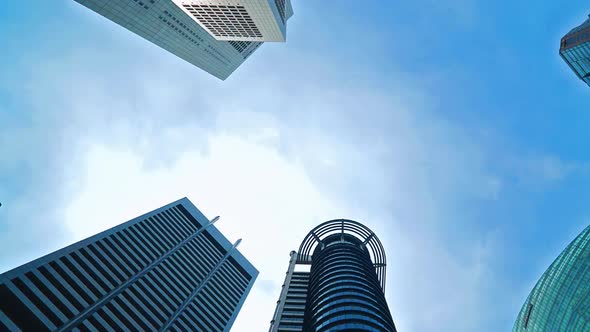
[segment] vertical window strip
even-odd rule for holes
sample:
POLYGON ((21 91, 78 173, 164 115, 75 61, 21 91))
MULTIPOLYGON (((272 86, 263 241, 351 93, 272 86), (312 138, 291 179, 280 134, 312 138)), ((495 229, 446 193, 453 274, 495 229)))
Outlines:
POLYGON ((169 265, 168 259, 159 265, 163 274, 169 279, 174 287, 178 292, 180 297, 184 300, 191 292, 186 286, 187 282, 185 279, 180 276, 179 272, 169 265))
POLYGON ((112 237, 108 236, 110 237, 103 239, 106 248, 110 250, 124 262, 124 266, 130 269, 133 276, 139 272, 143 268, 135 262, 127 253, 127 252, 122 249, 117 242, 114 241, 112 237))
POLYGON ((192 254, 201 258, 201 260, 206 266, 207 270, 211 270, 221 258, 213 254, 210 249, 205 246, 202 237, 198 237, 195 241, 191 241, 188 245, 188 249, 192 250, 192 254))
POLYGON ((215 331, 218 331, 223 330, 223 322, 217 311, 213 307, 211 302, 206 299, 206 297, 204 297, 202 292, 200 292, 195 298, 194 302, 198 303, 204 310, 204 312, 208 313, 208 316, 215 326, 215 331))
POLYGON ((88 276, 95 280, 107 293, 115 287, 105 278, 103 274, 96 269, 94 265, 87 261, 85 257, 76 252, 74 252, 69 255, 83 268, 84 271, 89 271, 89 270, 93 273, 88 276))
POLYGON ((114 257, 110 255, 110 253, 104 251, 99 247, 95 243, 88 246, 87 248, 93 253, 95 257, 100 257, 105 263, 109 268, 121 282, 128 280, 131 274, 128 275, 125 271, 123 271, 121 262, 117 261, 114 257))
POLYGON ((232 299, 235 297, 235 294, 239 294, 240 292, 236 285, 232 282, 229 280, 227 275, 221 271, 221 273, 218 272, 217 274, 221 281, 224 286, 225 289, 232 294, 233 294, 232 299))
POLYGON ((211 290, 218 299, 220 299, 224 306, 229 313, 233 312, 234 305, 231 304, 228 300, 228 299, 232 297, 219 282, 219 279, 217 278, 217 274, 211 278, 209 282, 211 287, 210 288, 211 290))
POLYGON ((151 279, 146 277, 145 279, 143 278, 137 282, 136 286, 137 286, 136 290, 143 296, 147 296, 154 304, 154 308, 156 308, 162 315, 161 319, 165 321, 170 314, 174 311, 175 306, 171 300, 161 291, 160 291, 156 285, 151 279))
POLYGON ((87 248, 81 248, 78 252, 91 264, 99 271, 100 271, 113 287, 117 287, 122 281, 115 277, 114 273, 111 271, 107 265, 102 263, 104 261, 97 258, 87 250, 84 250, 87 248))
POLYGON ((207 250, 199 244, 201 239, 197 238, 196 240, 190 242, 185 246, 190 255, 195 257, 199 257, 200 261, 202 265, 206 271, 210 271, 215 265, 214 258, 210 256, 207 250))
POLYGON ((61 276, 52 268, 48 265, 44 266, 41 266, 38 270, 33 272, 39 276, 37 277, 41 278, 41 276, 56 288, 72 303, 78 312, 90 304, 81 295, 82 289, 72 281, 66 280, 61 276), (68 289, 65 288, 67 285, 68 289))
POLYGON ((146 259, 147 259, 148 265, 153 262, 158 258, 158 255, 153 252, 148 247, 145 242, 141 241, 131 232, 127 229, 123 230, 125 235, 124 239, 128 241, 131 247, 132 247, 146 259))
POLYGON ((174 207, 169 211, 173 214, 184 224, 185 224, 188 229, 193 233, 199 229, 199 227, 185 216, 177 207, 174 207))
POLYGON ((50 274, 47 279, 39 270, 34 270, 28 273, 27 273, 30 280, 45 294, 51 297, 51 301, 58 307, 65 307, 63 311, 64 311, 69 319, 79 312, 83 307, 81 303, 77 301, 73 294, 69 291, 50 274))
POLYGON ((198 317, 195 312, 195 307, 192 305, 190 305, 184 310, 183 315, 187 317, 187 319, 198 327, 198 330, 202 331, 206 331, 207 329, 203 320, 198 317))
POLYGON ((194 288, 199 283, 195 276, 190 269, 186 269, 181 265, 177 255, 174 255, 168 258, 167 262, 172 270, 176 271, 179 275, 185 282, 186 287, 190 289, 194 288))
POLYGON ((135 239, 146 246, 151 254, 157 259, 158 259, 163 256, 163 254, 167 251, 164 251, 161 247, 157 247, 154 242, 150 240, 140 232, 139 227, 134 227, 133 229, 129 229, 129 230, 135 239))
POLYGON ((226 308, 222 305, 219 299, 214 295, 213 294, 211 290, 210 284, 209 283, 208 287, 203 288, 201 292, 202 296, 207 299, 208 303, 213 307, 215 307, 215 311, 218 315, 220 317, 218 317, 222 323, 222 325, 225 325, 225 323, 229 318, 229 313, 228 313, 226 308))
POLYGON ((172 301, 173 305, 173 311, 175 311, 182 302, 182 300, 178 295, 172 288, 172 285, 170 281, 166 280, 166 276, 165 278, 160 271, 159 272, 157 268, 149 273, 150 277, 154 283, 158 285, 159 291, 161 291, 168 296, 168 298, 172 301))
POLYGON ((169 225, 185 238, 189 237, 193 232, 192 232, 181 224, 181 223, 168 212, 170 211, 163 211, 162 214, 162 218, 165 219, 168 224, 169 225))
POLYGON ((207 327, 207 331, 215 331, 219 329, 215 327, 215 323, 210 320, 209 317, 210 316, 208 311, 204 310, 199 302, 200 301, 193 301, 191 306, 194 306, 196 315, 200 320, 202 322, 206 324, 208 328, 207 327))
POLYGON ((173 237, 167 229, 162 225, 158 222, 153 219, 150 218, 150 224, 149 224, 152 230, 159 234, 160 239, 166 242, 168 245, 167 251, 176 246, 177 242, 177 238, 173 237))
POLYGON ((160 238, 153 231, 149 230, 146 226, 137 224, 142 227, 136 227, 135 231, 138 238, 146 242, 150 246, 151 246, 159 258, 166 254, 169 250, 168 245, 160 238))
POLYGON ((63 256, 58 262, 63 269, 72 273, 76 278, 82 282, 83 286, 91 292, 94 299, 96 302, 103 295, 104 291, 87 273, 83 271, 79 265, 69 257, 63 256))
POLYGON ((41 295, 39 291, 34 292, 20 278, 16 278, 6 284, 9 289, 23 302, 28 306, 31 311, 40 313, 43 316, 38 318, 44 318, 55 327, 61 326, 66 319, 65 315, 57 310, 57 308, 53 308, 52 305, 48 299, 41 295))
POLYGON ((186 247, 182 247, 177 253, 177 254, 184 259, 181 260, 183 264, 190 264, 190 266, 184 265, 190 271, 197 276, 197 279, 199 283, 203 280, 207 273, 203 268, 201 261, 198 257, 191 255, 186 247))
POLYGON ((126 326, 109 310, 108 305, 108 304, 100 308, 97 313, 98 313, 100 317, 112 327, 109 331, 125 331, 127 330, 126 326))
POLYGON ((114 330, 102 317, 98 312, 95 312, 89 319, 91 323, 101 331, 112 331, 114 330))
POLYGON ((130 327, 129 331, 143 331, 148 330, 147 326, 145 322, 145 318, 138 316, 131 310, 129 308, 125 303, 126 301, 121 298, 121 293, 119 295, 110 301, 110 303, 113 307, 113 312, 118 316, 119 320, 124 321, 125 324, 130 327), (132 317, 135 316, 136 318, 132 317))
POLYGON ((191 331, 192 329, 190 326, 185 323, 185 319, 181 316, 177 318, 174 323, 177 327, 178 330, 183 331, 191 331), (180 327, 181 325, 182 327, 182 328, 180 327))
POLYGON ((94 303, 97 299, 95 295, 87 289, 79 279, 71 272, 66 272, 67 267, 59 265, 59 261, 53 261, 48 265, 40 268, 40 272, 44 274, 46 273, 54 276, 60 282, 64 279, 64 283, 70 286, 76 294, 74 294, 80 303, 85 307, 90 305, 94 303))
POLYGON ((124 233, 119 232, 112 235, 113 240, 117 242, 122 249, 128 254, 131 259, 134 259, 141 268, 141 270, 150 264, 150 260, 140 248, 136 247, 124 233))
POLYGON ((156 225, 162 230, 166 232, 168 237, 173 241, 174 246, 183 241, 184 237, 176 230, 172 228, 166 220, 161 220, 163 219, 156 215, 151 218, 153 219, 155 224, 153 225, 156 225))
POLYGON ((133 318, 137 321, 141 323, 142 321, 151 326, 149 327, 142 327, 146 330, 156 330, 160 328, 161 322, 157 320, 152 308, 148 306, 143 302, 136 297, 130 289, 126 289, 124 292, 119 295, 124 301, 126 306, 128 307, 128 311, 132 311, 133 318))
POLYGON ((195 233, 198 229, 197 227, 179 212, 177 208, 173 207, 175 208, 170 209, 168 212, 173 219, 176 220, 177 223, 183 227, 191 234, 195 233))

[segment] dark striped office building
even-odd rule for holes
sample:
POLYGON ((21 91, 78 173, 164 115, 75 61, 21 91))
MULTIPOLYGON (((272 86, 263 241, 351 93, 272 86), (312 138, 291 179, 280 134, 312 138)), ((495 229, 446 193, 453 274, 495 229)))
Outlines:
POLYGON ((384 295, 386 262, 384 249, 376 235, 369 229, 356 221, 340 219, 326 222, 316 227, 306 236, 297 252, 292 252, 285 280, 270 327, 270 332, 284 332, 365 331, 396 332, 395 326, 384 295))
POLYGON ((236 249, 238 242, 232 245, 213 225, 217 218, 210 221, 187 199, 185 198, 0 275, 0 331, 229 331, 259 272, 236 249))

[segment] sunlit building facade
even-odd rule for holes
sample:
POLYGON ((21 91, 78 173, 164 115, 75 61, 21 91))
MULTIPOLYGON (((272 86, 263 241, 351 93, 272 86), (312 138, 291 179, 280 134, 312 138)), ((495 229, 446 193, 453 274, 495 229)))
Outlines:
POLYGON ((528 297, 519 314, 512 332, 590 332, 590 227, 588 227, 570 243, 551 265, 538 282, 528 297))
POLYGON ((584 23, 568 32, 561 40, 560 49, 560 55, 577 76, 580 79, 590 86, 590 14, 589 17, 584 23))
POLYGON ((316 227, 306 236, 297 252, 291 252, 289 265, 286 276, 270 327, 270 332, 304 331, 309 332, 338 331, 376 331, 395 332, 396 329, 384 295, 386 262, 384 249, 376 235, 369 229, 360 223, 350 220, 339 219, 326 222, 316 227))
POLYGON ((237 249, 238 242, 232 245, 214 226, 215 218, 210 222, 189 200, 185 198, 74 244, 0 275, 0 331, 186 331, 229 331, 259 273, 237 249))
POLYGON ((286 41, 286 21, 293 13, 289 0, 280 0, 214 1, 146 0, 74 0, 79 3, 136 34, 224 81, 255 51, 266 41, 286 41))
POLYGON ((293 11, 290 0, 249 0, 245 1, 225 0, 172 0, 217 40, 234 41, 279 42, 286 42, 286 28, 287 20, 293 15, 293 11))

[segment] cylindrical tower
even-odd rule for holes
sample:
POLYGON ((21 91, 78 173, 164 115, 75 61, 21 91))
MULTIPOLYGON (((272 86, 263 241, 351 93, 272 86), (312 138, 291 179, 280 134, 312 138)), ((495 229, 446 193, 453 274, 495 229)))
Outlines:
POLYGON ((299 249, 299 262, 311 264, 310 275, 305 310, 303 331, 310 332, 335 331, 396 331, 384 294, 385 276, 385 256, 383 248, 375 234, 366 227, 355 221, 339 219, 323 223, 310 232, 299 249))

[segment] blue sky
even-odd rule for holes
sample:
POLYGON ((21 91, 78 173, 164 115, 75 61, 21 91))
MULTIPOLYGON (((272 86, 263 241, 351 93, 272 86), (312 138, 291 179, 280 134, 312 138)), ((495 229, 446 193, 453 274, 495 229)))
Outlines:
POLYGON ((558 56, 559 38, 590 13, 582 1, 521 3, 510 1, 431 0, 405 1, 337 1, 295 1, 286 44, 265 44, 223 83, 72 1, 5 4, 0 13, 0 202, 0 268, 1 272, 186 195, 208 216, 222 215, 219 227, 230 239, 244 238, 241 248, 262 273, 234 327, 235 331, 267 330, 287 265, 289 251, 297 248, 307 231, 324 220, 340 217, 357 219, 377 231, 388 253, 387 297, 399 331, 508 331, 534 282, 570 240, 590 223, 590 156, 586 126, 590 119, 590 89, 578 80, 558 56))

